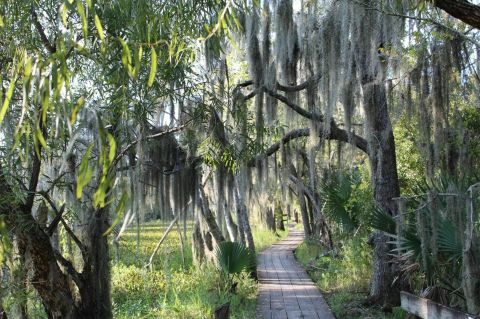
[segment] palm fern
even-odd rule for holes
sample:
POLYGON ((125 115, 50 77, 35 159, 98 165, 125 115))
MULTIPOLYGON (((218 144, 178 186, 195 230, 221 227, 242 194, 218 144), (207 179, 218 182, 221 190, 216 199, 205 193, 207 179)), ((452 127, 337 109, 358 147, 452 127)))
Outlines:
POLYGON ((343 174, 335 178, 333 176, 329 180, 322 183, 321 185, 320 192, 323 202, 323 212, 331 219, 343 227, 344 232, 348 232, 358 227, 358 222, 356 218, 357 207, 352 208, 348 207, 350 199, 352 195, 353 186, 357 181, 350 175, 343 174))
POLYGON ((234 242, 224 241, 219 244, 216 250, 216 258, 218 267, 224 272, 229 275, 238 274, 245 270, 250 272, 255 271, 256 267, 256 259, 255 252, 250 249, 243 244, 238 242, 234 242))
POLYGON ((382 231, 388 234, 395 235, 396 233, 396 224, 394 218, 386 211, 379 206, 375 206, 370 216, 370 226, 375 229, 382 231))
POLYGON ((438 246, 439 252, 443 253, 445 257, 448 261, 461 260, 463 251, 461 239, 459 235, 459 231, 455 228, 454 223, 447 219, 443 219, 440 223, 438 230, 438 246))

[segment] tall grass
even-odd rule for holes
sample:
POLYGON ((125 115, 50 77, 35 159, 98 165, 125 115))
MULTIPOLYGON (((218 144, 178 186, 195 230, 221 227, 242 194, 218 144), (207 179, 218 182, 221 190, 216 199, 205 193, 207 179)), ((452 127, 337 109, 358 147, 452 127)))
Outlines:
POLYGON ((404 318, 406 314, 399 308, 394 308, 392 313, 385 313, 377 308, 368 308, 363 306, 362 303, 368 296, 372 265, 372 255, 371 248, 368 246, 366 237, 360 236, 345 240, 339 245, 338 254, 324 256, 325 248, 312 240, 307 240, 296 249, 295 255, 297 259, 308 271, 312 279, 324 293, 330 307, 337 318, 387 319, 404 318))
MULTIPOLYGON (((167 318, 171 319, 178 318, 212 318, 214 309, 218 306, 230 301, 231 318, 255 318, 257 283, 244 273, 236 278, 238 284, 235 294, 226 286, 221 274, 213 265, 206 265, 199 267, 193 266, 192 259, 191 241, 188 237, 185 246, 185 266, 182 262, 180 239, 178 232, 172 231, 160 248, 153 262, 153 271, 144 268, 156 244, 163 234, 166 226, 156 220, 142 226, 140 245, 137 250, 136 230, 127 231, 120 244, 119 254, 120 258, 118 262, 112 262, 112 293, 114 313, 115 318, 167 318)), ((281 237, 285 236, 287 232, 282 232, 278 236, 268 231, 254 229, 253 234, 257 249, 261 250, 271 245, 281 237)))

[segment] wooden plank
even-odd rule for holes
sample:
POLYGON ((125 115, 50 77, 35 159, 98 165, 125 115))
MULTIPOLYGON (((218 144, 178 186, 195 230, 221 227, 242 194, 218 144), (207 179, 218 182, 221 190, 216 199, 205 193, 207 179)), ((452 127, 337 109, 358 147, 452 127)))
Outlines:
POLYGON ((422 298, 406 292, 402 291, 401 294, 401 307, 408 312, 424 319, 480 319, 480 317, 478 316, 466 314, 457 310, 453 309, 432 301, 428 299, 422 298))

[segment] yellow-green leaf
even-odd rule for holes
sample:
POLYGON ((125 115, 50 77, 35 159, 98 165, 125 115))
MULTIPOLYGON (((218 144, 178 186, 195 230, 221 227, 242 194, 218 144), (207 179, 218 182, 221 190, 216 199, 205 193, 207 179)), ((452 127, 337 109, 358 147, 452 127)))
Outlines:
POLYGON ((47 146, 44 138, 41 129, 37 126, 33 135, 34 148, 37 158, 40 158, 41 156, 41 147, 42 147, 47 150, 47 146))
POLYGON ((47 149, 47 145, 42 132, 39 126, 38 128, 37 126, 35 134, 37 139, 42 147, 45 149, 47 149))
POLYGON ((45 82, 43 87, 41 103, 42 108, 41 109, 42 115, 41 119, 44 124, 46 124, 47 116, 47 112, 49 107, 50 97, 50 83, 48 79, 45 79, 45 82))
POLYGON ((2 27, 4 27, 4 23, 3 18, 0 14, 0 27, 4 28, 2 27))
POLYGON ((101 41, 104 41, 104 34, 102 25, 99 16, 95 14, 94 18, 94 22, 99 36, 101 41))
POLYGON ((127 70, 127 72, 128 72, 130 76, 132 72, 132 66, 131 68, 132 60, 131 53, 129 48, 126 42, 121 38, 119 38, 119 40, 121 44, 123 49, 122 52, 122 59, 121 57, 122 63, 127 70))
POLYGON ((152 47, 151 52, 151 63, 150 72, 147 84, 149 88, 150 87, 152 86, 154 81, 157 68, 157 55, 154 47, 152 47))
POLYGON ((84 97, 83 96, 78 99, 78 100, 72 111, 70 122, 71 125, 73 125, 76 121, 78 113, 82 106, 84 105, 85 101, 84 97))
POLYGON ((68 9, 66 5, 64 4, 62 4, 61 11, 61 16, 62 22, 65 27, 67 26, 67 17, 68 9))
POLYGON ((82 22, 82 28, 84 35, 85 38, 89 37, 88 36, 88 30, 87 19, 86 15, 85 10, 81 2, 82 1, 77 1, 77 11, 81 18, 82 22))
POLYGON ((116 225, 117 225, 121 222, 125 212, 128 198, 128 195, 126 191, 124 191, 120 200, 118 204, 115 209, 116 216, 112 224, 103 234, 103 236, 106 236, 112 232, 116 225))
POLYGON ((142 56, 143 54, 143 50, 142 46, 139 46, 138 50, 136 50, 135 55, 135 63, 133 71, 133 77, 136 78, 137 78, 139 71, 141 63, 142 56))
POLYGON ((115 157, 116 153, 116 142, 112 134, 108 133, 107 134, 109 145, 109 163, 111 164, 113 161, 115 157))
POLYGON ((10 83, 5 96, 5 100, 3 102, 2 109, 1 107, 0 114, 0 125, 1 125, 8 109, 9 104, 11 100, 13 93, 15 84, 17 77, 14 77, 10 83))
POLYGON ((29 79, 32 73, 32 58, 30 57, 29 56, 26 60, 25 66, 24 69, 24 77, 25 79, 29 79))
POLYGON ((84 155, 80 164, 78 177, 77 178, 76 196, 79 200, 82 196, 83 188, 87 185, 91 179, 93 175, 93 170, 89 165, 89 158, 93 147, 93 143, 91 143, 88 147, 84 155))

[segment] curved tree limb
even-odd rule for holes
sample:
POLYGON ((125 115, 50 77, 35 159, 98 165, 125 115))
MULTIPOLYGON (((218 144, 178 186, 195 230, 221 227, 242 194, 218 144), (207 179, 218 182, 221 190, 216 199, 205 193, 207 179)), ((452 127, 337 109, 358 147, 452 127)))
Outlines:
POLYGON ((159 133, 148 135, 142 138, 136 140, 127 145, 122 151, 120 151, 114 159, 111 165, 111 169, 112 169, 129 150, 138 143, 143 140, 148 140, 153 139, 160 138, 168 134, 169 134, 180 131, 187 127, 193 120, 189 120, 183 124, 176 127, 170 128, 164 131, 159 132, 159 133))
POLYGON ((324 117, 323 115, 318 113, 310 112, 304 109, 291 101, 286 97, 285 96, 265 87, 263 89, 266 93, 282 102, 293 110, 300 115, 311 120, 314 120, 322 122, 324 121, 324 117))
POLYGON ((465 0, 434 0, 433 2, 435 6, 443 10, 454 17, 480 30, 480 6, 474 4, 469 1, 465 0))
MULTIPOLYGON (((332 125, 330 133, 326 133, 319 129, 319 137, 324 139, 335 140, 341 141, 353 145, 368 155, 369 154, 368 143, 363 137, 357 135, 352 133, 350 139, 348 132, 333 125, 332 125)), ((266 158, 274 154, 280 149, 281 145, 289 143, 289 142, 298 138, 310 136, 310 128, 301 128, 289 132, 283 136, 281 140, 273 144, 262 154, 256 156, 248 162, 248 166, 252 167, 258 161, 266 158)))
MULTIPOLYGON (((284 92, 297 92, 306 89, 311 82, 317 83, 321 78, 323 76, 320 74, 316 74, 318 75, 313 76, 302 83, 297 85, 284 85, 277 81, 276 86, 277 89, 284 92)), ((254 84, 255 83, 251 80, 247 80, 236 85, 236 89, 247 87, 254 84)))
POLYGON ((309 84, 318 82, 321 78, 323 74, 318 74, 314 76, 313 76, 304 82, 298 85, 288 86, 290 85, 283 85, 278 82, 276 88, 281 91, 288 92, 297 92, 302 90, 307 89, 307 88, 309 84))

